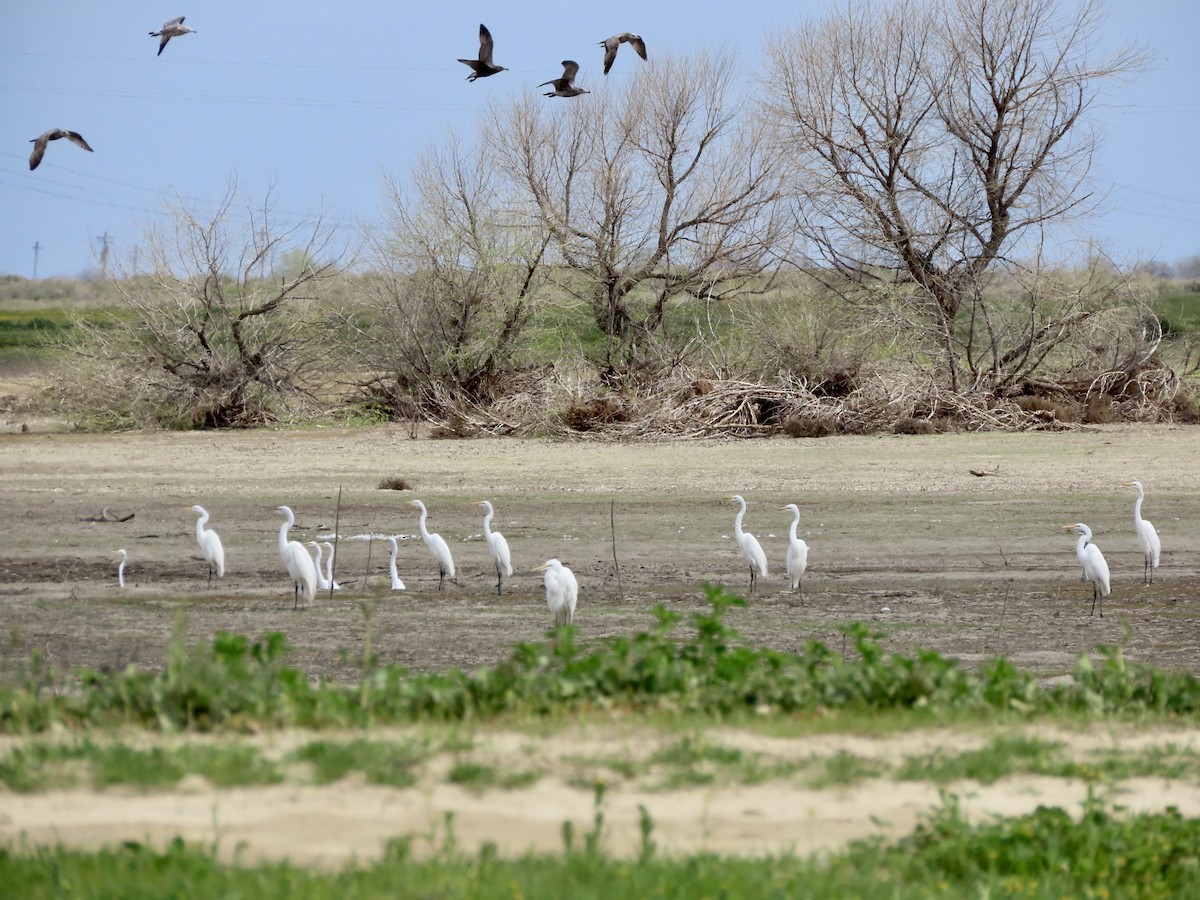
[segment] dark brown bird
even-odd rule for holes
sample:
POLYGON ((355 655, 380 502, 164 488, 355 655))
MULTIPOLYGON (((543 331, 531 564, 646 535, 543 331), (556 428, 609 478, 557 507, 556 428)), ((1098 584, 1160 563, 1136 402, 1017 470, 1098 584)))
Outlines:
POLYGON ((574 97, 590 91, 573 86, 574 79, 580 67, 578 63, 572 60, 563 60, 562 64, 564 68, 562 77, 543 83, 539 86, 553 85, 554 90, 543 95, 547 97, 574 97))
POLYGON ((647 53, 644 41, 639 35, 626 32, 614 35, 600 42, 605 49, 604 62, 604 75, 608 74, 615 60, 620 43, 628 42, 643 60, 647 60, 647 53))
POLYGON ((487 77, 508 69, 501 66, 496 66, 493 61, 493 55, 494 41, 488 29, 481 23, 479 28, 480 44, 478 55, 478 59, 458 59, 458 61, 472 68, 472 74, 467 77, 467 81, 472 82, 478 78, 487 77))
POLYGON ((36 169, 43 157, 49 141, 56 140, 64 137, 83 149, 93 153, 93 150, 79 133, 62 129, 53 129, 43 133, 38 137, 29 141, 36 144, 29 159, 30 170, 36 169))
POLYGON ((181 16, 164 23, 160 31, 155 31, 149 32, 150 36, 160 36, 161 38, 157 55, 161 55, 165 47, 171 38, 189 33, 195 33, 195 29, 183 25, 186 16, 181 16))

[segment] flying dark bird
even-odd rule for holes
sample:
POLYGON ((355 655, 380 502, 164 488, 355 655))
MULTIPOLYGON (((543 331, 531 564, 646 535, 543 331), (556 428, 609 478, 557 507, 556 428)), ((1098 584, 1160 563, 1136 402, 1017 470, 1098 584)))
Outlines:
POLYGON ((562 77, 543 83, 539 86, 553 85, 554 90, 543 95, 547 97, 574 97, 590 91, 573 86, 574 79, 580 67, 578 63, 572 60, 563 60, 562 64, 564 68, 562 77))
POLYGON ((458 61, 472 68, 472 74, 467 77, 467 81, 472 82, 478 78, 488 77, 502 71, 507 71, 505 67, 495 65, 492 58, 493 54, 494 41, 488 29, 481 23, 479 28, 480 44, 477 60, 459 58, 458 61))
POLYGON ((604 75, 608 74, 615 60, 619 45, 625 42, 629 43, 643 60, 647 60, 647 53, 644 41, 639 35, 626 32, 609 37, 599 43, 605 48, 604 65, 604 75))
POLYGON ((93 153, 93 149, 79 133, 62 129, 53 129, 43 133, 38 137, 29 141, 36 144, 29 159, 30 170, 36 169, 40 163, 46 150, 49 141, 56 140, 64 137, 83 149, 93 153))
POLYGON ((161 38, 157 56, 160 55, 171 38, 189 33, 195 33, 195 29, 182 25, 186 17, 180 16, 163 24, 161 31, 155 31, 149 32, 150 36, 160 36, 161 38))

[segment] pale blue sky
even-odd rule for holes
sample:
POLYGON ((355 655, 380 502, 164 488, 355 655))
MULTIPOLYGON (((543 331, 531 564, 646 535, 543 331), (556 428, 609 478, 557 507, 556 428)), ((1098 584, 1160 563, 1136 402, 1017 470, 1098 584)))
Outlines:
MULTIPOLYGON (((701 49, 735 51, 748 81, 760 73, 762 36, 827 8, 823 0, 795 4, 691 2, 538 3, 519 0, 497 3, 311 2, 307 0, 210 0, 194 7, 130 0, 110 4, 76 0, 0 0, 0 273, 32 275, 34 242, 41 243, 38 276, 77 275, 94 266, 98 235, 109 234, 115 253, 128 253, 148 222, 163 221, 164 200, 177 193, 201 204, 219 197, 232 176, 252 198, 274 181, 281 212, 299 217, 319 206, 351 228, 379 222, 382 174, 404 178, 421 147, 453 128, 472 133, 479 110, 560 74, 559 60, 573 57, 583 64, 578 83, 586 87, 602 80, 600 39, 620 30, 643 35, 652 57, 701 49), (469 85, 458 57, 475 55, 480 20, 496 37, 496 62, 513 70, 469 85), (80 131, 96 151, 90 155, 62 140, 51 144, 38 171, 28 171, 29 140, 53 126, 80 131), (181 13, 198 33, 173 39, 160 58, 150 31, 181 13)), ((1200 65, 1194 50, 1200 31, 1200 5, 1191 0, 1128 0, 1112 3, 1105 41, 1140 40, 1153 53, 1149 69, 1107 92, 1097 120, 1105 142, 1095 162, 1093 187, 1108 194, 1107 213, 1076 226, 1060 246, 1092 236, 1120 259, 1157 258, 1172 262, 1200 252, 1200 183, 1195 164, 1200 143, 1200 65)), ((640 62, 623 46, 610 79, 622 79, 640 62)))

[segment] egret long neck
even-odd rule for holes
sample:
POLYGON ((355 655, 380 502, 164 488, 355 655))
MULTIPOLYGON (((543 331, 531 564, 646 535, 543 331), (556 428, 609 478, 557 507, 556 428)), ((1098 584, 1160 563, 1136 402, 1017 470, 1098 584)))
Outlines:
POLYGON ((735 533, 739 536, 743 534, 742 522, 746 509, 744 501, 739 504, 739 510, 735 517, 735 533))
POLYGON ((1085 549, 1090 540, 1090 536, 1082 534, 1078 536, 1076 551, 1077 557, 1083 560, 1085 553, 1085 549))
POLYGON ((286 518, 280 528, 278 543, 280 552, 284 552, 286 549, 288 541, 287 536, 290 525, 286 518))
POLYGON ((800 519, 800 513, 798 511, 794 513, 794 517, 789 529, 789 538, 790 542, 796 542, 798 538, 797 533, 798 524, 800 519))
POLYGON ((1141 511, 1144 499, 1144 494, 1143 490, 1139 488, 1138 492, 1138 496, 1135 502, 1134 517, 1135 524, 1139 524, 1142 520, 1141 511))
POLYGON ((429 533, 426 526, 427 512, 424 508, 421 507, 419 519, 419 531, 423 539, 428 540, 429 536, 429 533))
POLYGON ((196 526, 196 535, 198 541, 203 541, 204 527, 209 518, 208 514, 204 513, 197 519, 196 526))

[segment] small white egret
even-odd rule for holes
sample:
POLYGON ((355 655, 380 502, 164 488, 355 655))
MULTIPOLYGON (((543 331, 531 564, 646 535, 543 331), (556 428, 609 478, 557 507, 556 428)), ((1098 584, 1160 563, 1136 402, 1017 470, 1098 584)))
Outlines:
POLYGON ((201 505, 195 505, 190 508, 198 517, 196 524, 196 538, 208 567, 208 580, 210 585, 215 571, 218 578, 223 578, 225 570, 224 552, 222 543, 218 535, 214 530, 204 528, 211 516, 201 505))
POLYGON ((117 571, 118 583, 119 588, 125 588, 125 568, 128 555, 126 550, 124 548, 117 550, 117 555, 119 559, 117 571))
POLYGON ((1134 489, 1138 494, 1134 509, 1134 522, 1138 545, 1144 560, 1143 583, 1148 584, 1153 584, 1153 569, 1158 568, 1160 563, 1161 545, 1160 537, 1151 522, 1142 518, 1141 511, 1145 495, 1142 483, 1136 480, 1122 485, 1134 489))
POLYGON ((445 577, 449 576, 453 581, 455 577, 455 568, 448 544, 438 533, 431 533, 426 529, 427 509, 421 500, 410 500, 407 505, 417 508, 420 514, 419 521, 419 531, 430 553, 438 564, 439 568, 439 591, 443 589, 445 577))
POLYGON ((389 537, 388 540, 391 550, 391 554, 389 564, 389 570, 391 582, 391 590, 396 591, 402 591, 406 589, 404 583, 399 577, 397 569, 398 545, 395 537, 389 537))
POLYGON ((488 545, 490 554, 494 561, 497 575, 497 595, 501 594, 503 577, 513 575, 510 550, 506 539, 500 532, 491 530, 491 524, 494 514, 494 510, 490 500, 479 501, 478 505, 486 511, 483 520, 483 533, 488 545))
POLYGON ((555 615, 555 622, 558 627, 572 624, 578 598, 578 583, 573 572, 554 557, 538 567, 534 571, 544 572, 544 582, 548 607, 555 615))
POLYGON ((288 531, 295 523, 293 511, 288 506, 280 506, 276 510, 286 518, 279 530, 278 546, 281 559, 289 575, 293 578, 294 588, 294 609, 298 608, 299 598, 302 592, 307 603, 312 601, 315 596, 317 581, 316 570, 312 558, 299 541, 288 541, 288 531))
POLYGON ((756 538, 751 533, 743 531, 742 522, 747 506, 745 500, 739 495, 726 496, 723 500, 735 502, 739 505, 739 510, 735 517, 734 530, 736 539, 740 553, 750 569, 750 594, 754 593, 757 577, 768 577, 768 565, 766 556, 756 538))
MULTIPOLYGON (((1083 568, 1084 579, 1093 585, 1093 601, 1092 614, 1095 614, 1097 599, 1110 595, 1110 573, 1106 560, 1097 545, 1092 542, 1092 531, 1086 524, 1077 523, 1062 526, 1062 530, 1072 532, 1078 536, 1075 552, 1083 568)), ((1100 616, 1103 617, 1102 600, 1100 606, 1100 616)))
POLYGON ((335 548, 331 541, 324 541, 323 546, 327 550, 325 580, 327 589, 331 586, 334 591, 342 590, 342 586, 334 580, 333 574, 334 564, 335 548))
POLYGON ((328 591, 329 587, 329 581, 322 569, 322 557, 323 553, 321 545, 315 541, 310 541, 305 545, 310 549, 313 560, 314 568, 316 579, 316 590, 321 592, 328 591))
POLYGON ((794 516, 789 528, 789 545, 786 558, 787 570, 792 591, 798 591, 803 600, 802 576, 806 570, 809 548, 806 542, 797 536, 797 530, 801 514, 797 505, 793 503, 780 508, 781 511, 790 511, 794 516))

